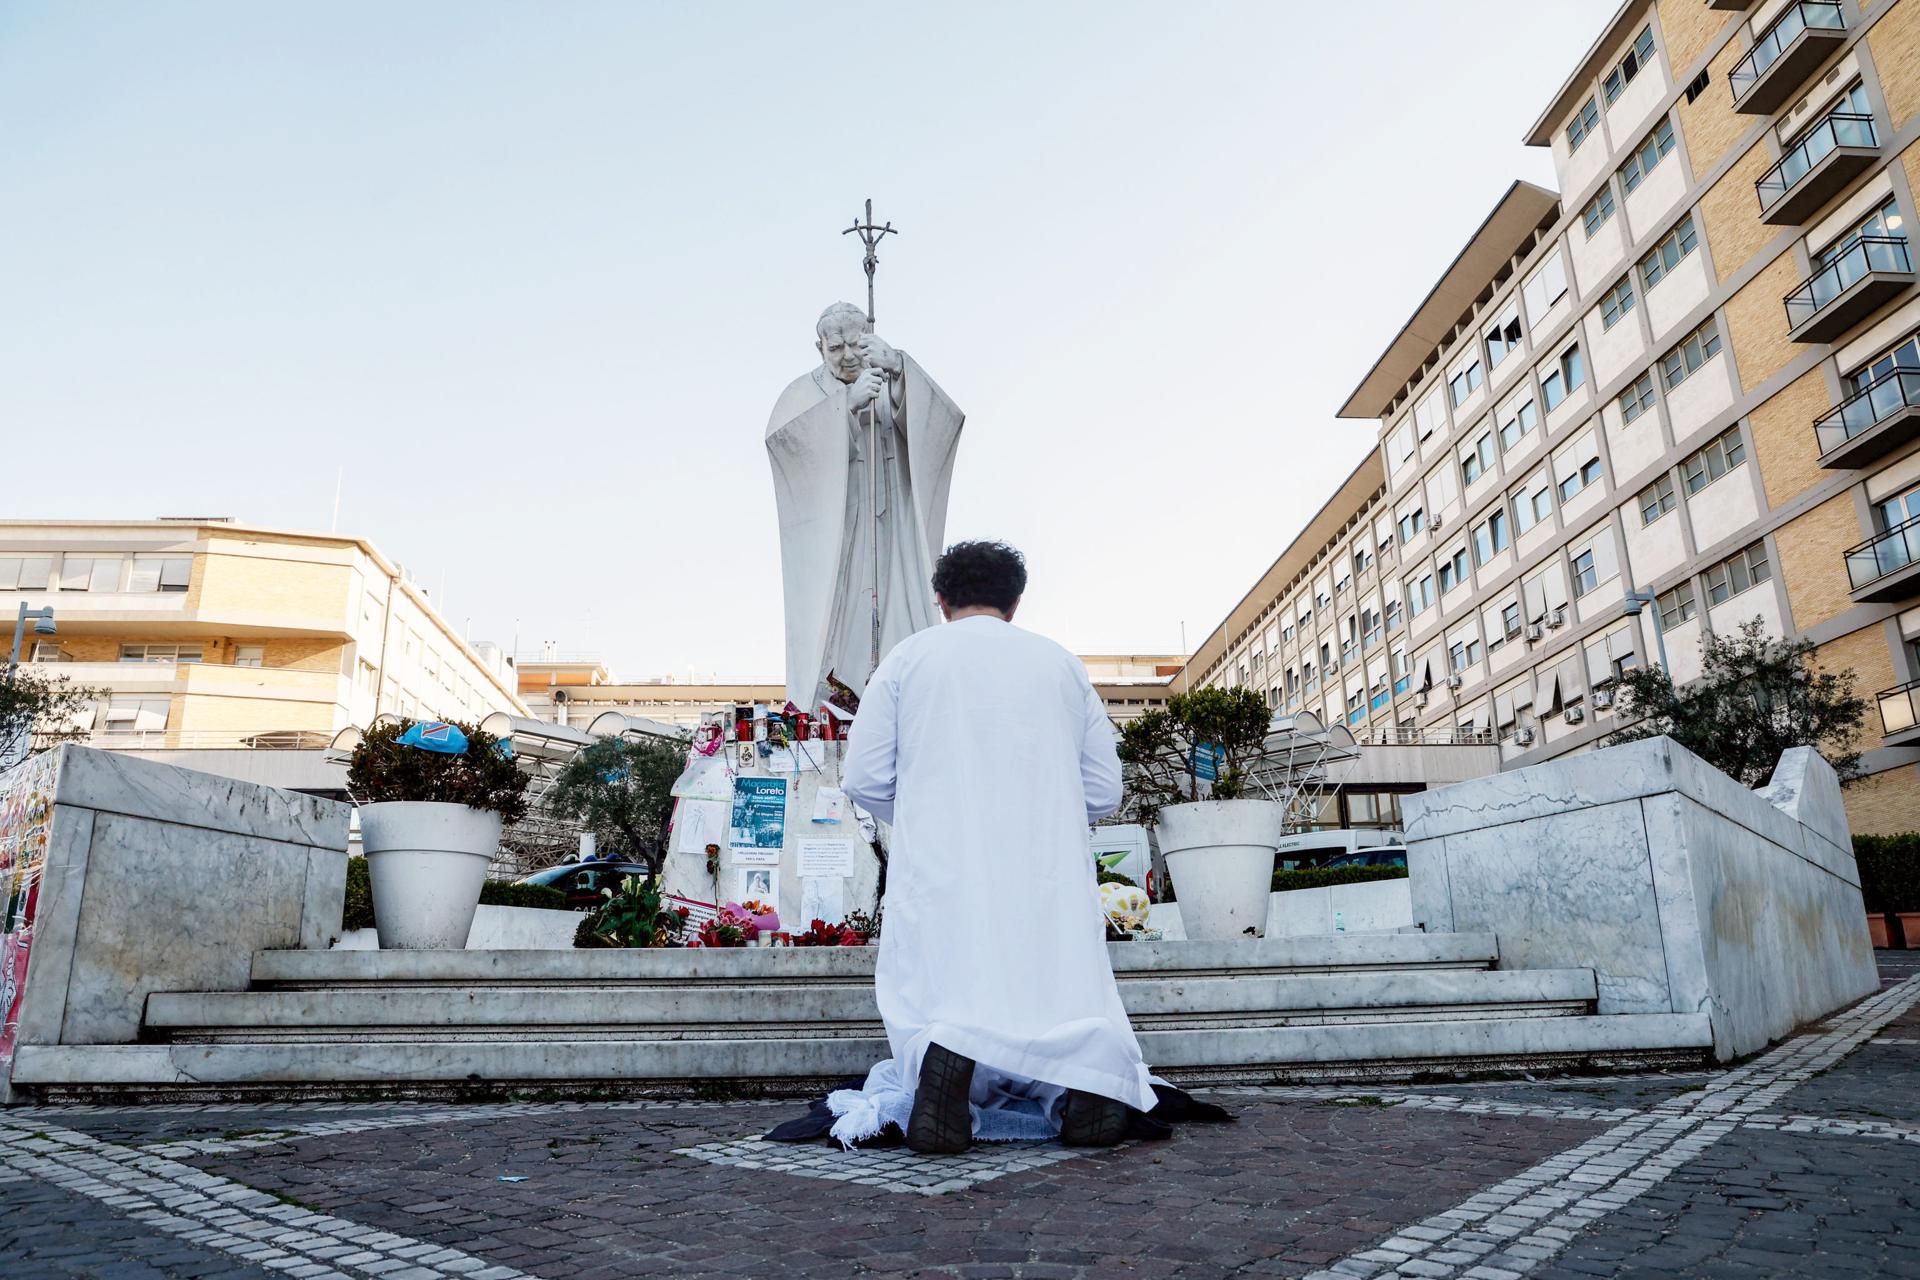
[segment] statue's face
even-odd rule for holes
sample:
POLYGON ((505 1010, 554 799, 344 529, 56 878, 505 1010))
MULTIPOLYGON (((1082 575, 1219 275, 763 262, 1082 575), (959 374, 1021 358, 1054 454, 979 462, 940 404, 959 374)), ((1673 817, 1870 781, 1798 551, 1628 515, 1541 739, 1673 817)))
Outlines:
POLYGON ((857 344, 864 330, 860 324, 850 323, 828 327, 819 340, 819 348, 825 365, 832 374, 844 383, 851 383, 860 374, 864 361, 857 344))

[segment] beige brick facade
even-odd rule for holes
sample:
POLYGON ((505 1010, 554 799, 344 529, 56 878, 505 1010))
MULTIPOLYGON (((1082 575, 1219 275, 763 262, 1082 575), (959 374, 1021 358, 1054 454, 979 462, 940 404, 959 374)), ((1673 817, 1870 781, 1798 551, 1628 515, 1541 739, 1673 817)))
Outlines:
POLYGON ((1775 537, 1780 569, 1785 582, 1792 617, 1789 624, 1796 630, 1807 630, 1851 607, 1852 603, 1841 551, 1860 541, 1860 525, 1852 494, 1839 494, 1777 529, 1775 537))
POLYGON ((1830 397, 1822 371, 1816 369, 1806 373, 1755 409, 1748 418, 1757 462, 1760 467, 1769 506, 1777 508, 1829 476, 1819 465, 1817 441, 1810 424, 1830 408, 1830 397))
MULTIPOLYGON (((1673 76, 1682 77, 1730 20, 1729 13, 1709 8, 1696 0, 1661 0, 1657 7, 1659 23, 1673 76)), ((1717 70, 1714 76, 1716 83, 1722 79, 1717 70)))
MULTIPOLYGON (((1772 164, 1764 140, 1755 143, 1701 198, 1700 208, 1719 281, 1725 282, 1774 237, 1774 229, 1759 222, 1755 183, 1772 164)), ((1775 295, 1776 306, 1785 289, 1775 295)))
POLYGON ((1868 700, 1870 705, 1859 744, 1864 750, 1878 747, 1881 741, 1880 722, 1872 703, 1875 693, 1899 683, 1894 673, 1883 627, 1877 623, 1831 640, 1817 648, 1814 655, 1815 664, 1824 670, 1839 673, 1851 670, 1855 676, 1855 693, 1868 700))
MULTIPOLYGON (((1708 173, 1723 159, 1729 150, 1753 125, 1752 118, 1731 112, 1722 98, 1710 92, 1689 103, 1683 96, 1676 107, 1695 178, 1708 173)), ((1729 42, 1718 51, 1709 65, 1710 80, 1713 85, 1725 85, 1728 70, 1741 59, 1742 53, 1736 42, 1729 42)), ((1700 6, 1687 7, 1718 24, 1726 15, 1700 6)))
POLYGON ((1891 126, 1896 131, 1920 109, 1920 6, 1907 3, 1894 6, 1868 31, 1867 42, 1887 103, 1891 126))
POLYGON ((1798 282, 1799 270, 1792 254, 1783 253, 1757 274, 1726 303, 1727 328, 1737 354, 1743 391, 1751 391, 1783 368, 1799 354, 1801 347, 1789 340, 1787 318, 1782 299, 1798 282))
POLYGON ((1845 787, 1843 794, 1851 830, 1855 835, 1868 834, 1882 835, 1920 830, 1920 765, 1905 765, 1860 779, 1845 787))

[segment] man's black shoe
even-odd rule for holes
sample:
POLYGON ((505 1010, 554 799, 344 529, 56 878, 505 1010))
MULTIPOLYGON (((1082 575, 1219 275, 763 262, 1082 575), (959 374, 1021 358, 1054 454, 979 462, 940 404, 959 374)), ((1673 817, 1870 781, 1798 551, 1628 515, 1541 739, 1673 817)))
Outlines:
POLYGON ((1071 1089, 1066 1098, 1061 1137, 1065 1145, 1084 1147, 1111 1147, 1123 1140, 1129 1127, 1128 1108, 1123 1102, 1103 1096, 1071 1089))
POLYGON ((912 1151, 924 1154, 957 1154, 967 1150, 973 1141, 969 1097, 975 1063, 936 1044, 930 1044, 922 1063, 913 1108, 904 1141, 912 1151))

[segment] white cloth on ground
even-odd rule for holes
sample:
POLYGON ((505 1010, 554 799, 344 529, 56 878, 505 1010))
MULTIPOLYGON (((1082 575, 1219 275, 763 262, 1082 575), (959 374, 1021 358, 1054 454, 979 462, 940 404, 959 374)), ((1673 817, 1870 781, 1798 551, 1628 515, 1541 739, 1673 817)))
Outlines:
POLYGON ((1008 1125, 1022 1138, 1056 1132, 1064 1090, 1081 1089, 1149 1111, 1155 1104, 1150 1075, 1122 1005, 1107 953, 1086 824, 1112 813, 1121 797, 1113 727, 1079 660, 1055 643, 993 617, 975 616, 915 634, 898 645, 873 674, 853 727, 843 783, 849 796, 892 826, 884 918, 875 992, 893 1056, 873 1069, 862 1090, 833 1094, 834 1136, 850 1143, 905 1119, 926 1047, 934 1043, 975 1060, 976 1133, 983 1138, 1008 1125))

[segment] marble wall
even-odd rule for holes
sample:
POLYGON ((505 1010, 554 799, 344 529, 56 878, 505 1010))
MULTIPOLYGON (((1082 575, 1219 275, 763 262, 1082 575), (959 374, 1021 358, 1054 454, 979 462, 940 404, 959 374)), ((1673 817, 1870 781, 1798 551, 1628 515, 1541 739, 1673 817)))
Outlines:
POLYGON ((1503 969, 1587 967, 1596 970, 1600 1013, 1708 1013, 1718 1058, 1740 1057, 1876 989, 1878 985, 1838 781, 1829 765, 1808 747, 1787 752, 1767 787, 1750 792, 1665 737, 1596 751, 1403 798, 1413 920, 1430 931, 1494 933, 1503 969))
POLYGON ((52 816, 33 921, 32 958, 20 995, 17 1035, 21 1045, 130 1043, 138 1039, 145 999, 149 992, 243 990, 250 984, 253 952, 271 948, 325 948, 341 928, 349 808, 345 804, 70 744, 52 762, 52 816))

